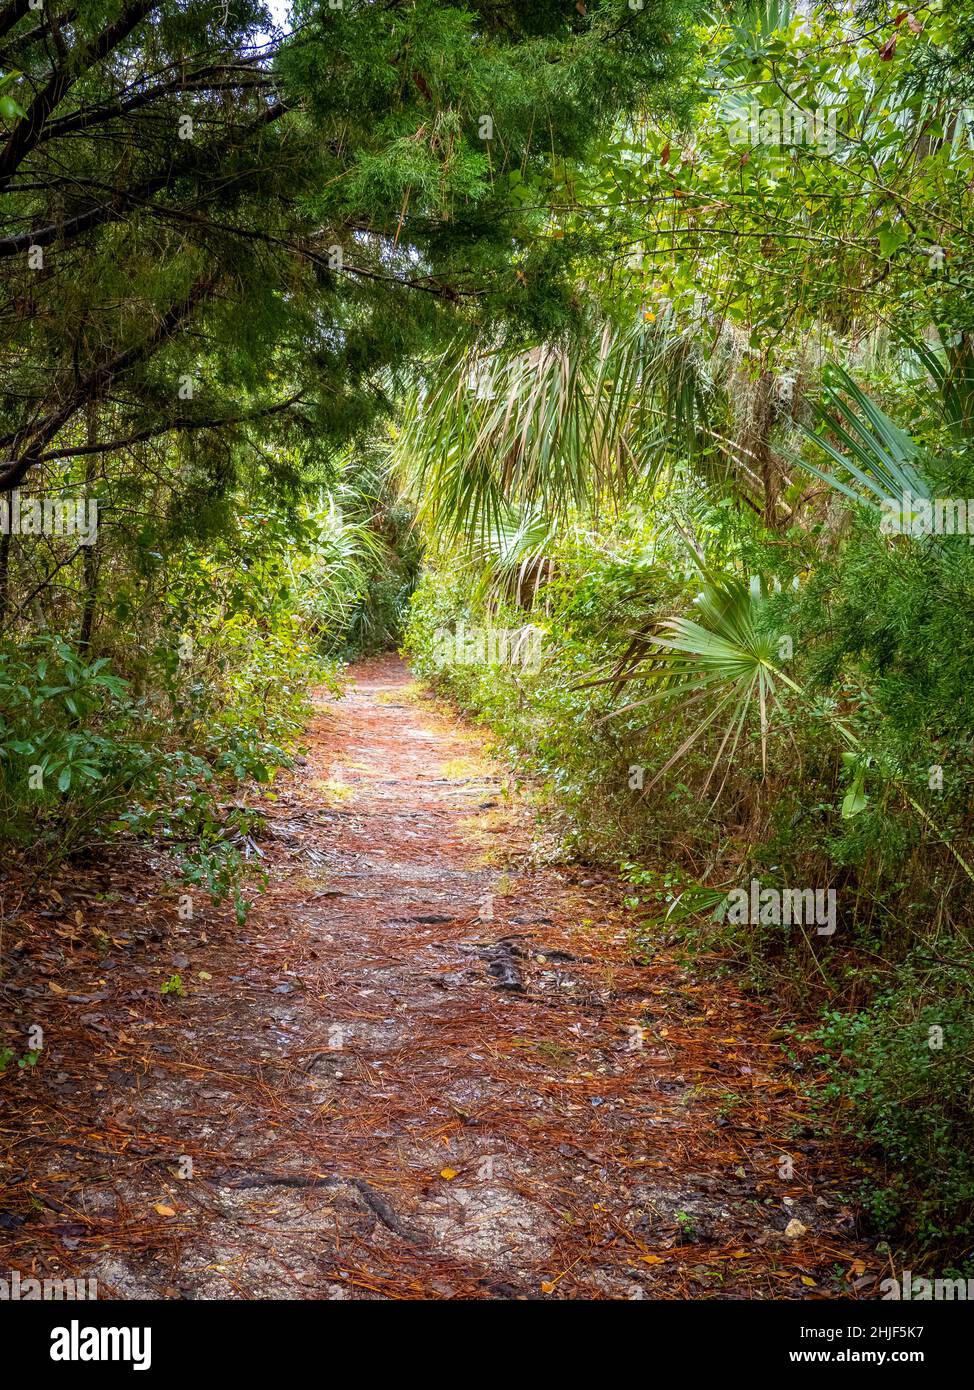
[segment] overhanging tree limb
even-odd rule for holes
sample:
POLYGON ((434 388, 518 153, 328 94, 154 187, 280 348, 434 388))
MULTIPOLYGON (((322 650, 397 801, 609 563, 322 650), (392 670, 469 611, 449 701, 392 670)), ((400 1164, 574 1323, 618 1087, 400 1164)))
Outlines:
MULTIPOLYGON (((166 167, 134 187, 111 193, 106 189, 106 200, 94 204, 62 222, 52 223, 27 231, 0 238, 0 260, 26 253, 33 246, 65 245, 87 231, 123 218, 134 209, 146 205, 146 200, 163 189, 170 187, 181 178, 197 174, 207 165, 208 157, 205 151, 193 151, 189 159, 180 165, 166 167)), ((244 137, 257 128, 271 124, 284 115, 288 108, 284 102, 275 102, 241 132, 244 137)), ((149 204, 148 211, 168 212, 174 216, 178 215, 178 209, 155 209, 149 204)))
POLYGON ((0 493, 16 488, 27 474, 39 461, 44 448, 85 404, 102 399, 115 380, 135 365, 152 356, 217 290, 216 276, 198 276, 188 294, 169 308, 145 339, 97 367, 72 390, 58 407, 39 420, 0 440, 0 449, 9 449, 14 458, 0 475, 0 493))
POLYGON ((53 72, 45 86, 27 108, 26 114, 15 123, 0 159, 0 190, 4 189, 19 166, 40 140, 46 120, 63 100, 70 88, 93 67, 113 52, 136 27, 160 4, 162 0, 136 0, 126 8, 115 22, 107 27, 79 54, 69 54, 53 72))
POLYGON ((176 417, 157 426, 149 427, 123 438, 117 438, 104 442, 47 451, 36 458, 37 464, 66 458, 116 452, 170 433, 209 429, 218 429, 247 424, 282 413, 303 399, 301 393, 296 393, 285 400, 257 410, 238 415, 221 417, 215 416, 206 418, 176 417))

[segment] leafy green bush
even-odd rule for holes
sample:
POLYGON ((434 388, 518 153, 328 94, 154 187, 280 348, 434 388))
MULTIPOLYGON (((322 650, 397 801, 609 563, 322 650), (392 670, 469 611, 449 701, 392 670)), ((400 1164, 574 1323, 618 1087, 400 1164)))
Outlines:
POLYGON ((243 834, 242 811, 226 816, 219 810, 219 779, 207 759, 165 743, 166 727, 158 724, 146 702, 134 699, 127 682, 110 673, 105 657, 90 661, 59 637, 40 636, 19 647, 0 645, 0 813, 7 842, 31 843, 49 863, 120 830, 157 835, 171 846, 183 875, 217 897, 231 894, 242 912, 241 885, 246 864, 232 838, 243 834))
POLYGON ((74 643, 43 630, 0 642, 0 838, 16 845, 35 844, 47 864, 116 833, 152 837, 166 845, 185 879, 217 897, 232 896, 240 916, 246 911, 245 881, 260 878, 250 862, 258 814, 240 808, 237 783, 268 784, 289 761, 308 719, 313 684, 341 692, 341 665, 322 651, 340 643, 369 571, 366 560, 376 546, 359 525, 347 524, 326 497, 316 508, 251 510, 172 545, 170 555, 138 549, 134 560, 144 573, 121 574, 95 643, 74 643))
POLYGON ((109 672, 107 659, 90 660, 57 636, 40 635, 23 644, 4 643, 0 648, 0 813, 8 836, 19 838, 55 816, 68 800, 72 803, 71 825, 65 831, 74 838, 85 833, 85 813, 117 797, 137 774, 141 744, 131 736, 145 716, 129 699, 126 682, 109 672))
POLYGON ((828 1048, 821 1060, 834 1075, 823 1097, 835 1107, 840 1128, 859 1149, 865 1147, 877 1170, 861 1183, 860 1195, 877 1231, 941 1258, 941 1262, 974 1241, 974 1153, 970 1140, 970 1120, 974 1097, 974 994, 965 964, 942 967, 934 974, 917 960, 897 989, 881 993, 866 1009, 850 1014, 830 1010, 815 1037, 828 1048))

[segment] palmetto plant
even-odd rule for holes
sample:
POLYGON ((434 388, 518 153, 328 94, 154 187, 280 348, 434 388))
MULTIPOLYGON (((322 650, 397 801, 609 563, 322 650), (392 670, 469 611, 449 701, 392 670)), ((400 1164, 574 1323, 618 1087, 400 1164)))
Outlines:
POLYGON ((679 698, 686 706, 712 697, 711 706, 655 776, 650 787, 674 765, 722 715, 727 717, 723 735, 707 779, 707 787, 725 754, 731 761, 752 710, 758 709, 763 764, 766 768, 767 738, 771 709, 779 704, 778 687, 799 688, 779 667, 776 640, 759 626, 759 601, 744 581, 736 576, 703 573, 704 585, 696 603, 699 620, 681 616, 666 618, 653 633, 636 635, 609 679, 620 689, 638 678, 650 691, 626 702, 615 713, 679 698))
POLYGON ((654 633, 637 635, 608 680, 620 690, 637 679, 645 690, 615 709, 609 717, 652 703, 680 701, 682 709, 707 699, 711 706, 647 785, 647 791, 686 754, 702 735, 724 716, 723 734, 706 780, 707 788, 723 759, 729 769, 744 730, 756 714, 760 730, 763 768, 767 766, 767 740, 774 710, 784 713, 780 693, 789 692, 810 716, 823 718, 842 744, 852 779, 842 803, 842 815, 848 819, 866 806, 864 783, 866 768, 873 762, 886 780, 896 785, 911 807, 944 844, 973 883, 974 869, 906 786, 897 768, 880 752, 868 749, 848 721, 817 700, 780 667, 779 638, 771 632, 762 610, 767 601, 759 586, 750 586, 737 575, 714 575, 702 570, 703 586, 696 603, 699 620, 678 616, 663 620, 654 633))
POLYGON ((381 567, 384 553, 382 543, 368 525, 346 519, 337 498, 322 495, 307 524, 314 541, 309 552, 290 562, 292 579, 298 591, 300 607, 325 646, 335 647, 343 641, 354 609, 366 587, 371 574, 381 567))
POLYGON ((475 599, 497 600, 506 597, 528 606, 532 604, 543 580, 549 576, 556 550, 569 548, 571 543, 567 528, 543 513, 525 510, 518 513, 512 509, 498 522, 493 531, 470 542, 468 549, 473 570, 479 577, 475 591, 475 599))
MULTIPOLYGON (((832 469, 820 468, 804 457, 791 455, 791 460, 854 502, 880 511, 884 503, 900 501, 907 492, 919 499, 931 499, 931 485, 921 448, 911 436, 896 424, 840 364, 829 363, 823 370, 823 386, 813 408, 815 428, 800 427, 807 442, 821 449, 832 462, 832 469)), ((952 347, 940 342, 932 344, 921 337, 903 337, 904 364, 915 363, 924 379, 931 414, 942 422, 955 443, 963 445, 969 439, 974 415, 974 359, 968 339, 959 334, 961 341, 952 347)))
MULTIPOLYGON (((852 778, 841 807, 843 816, 852 817, 866 806, 865 772, 871 762, 898 789, 925 824, 934 831, 973 882, 974 870, 912 793, 886 755, 866 748, 849 721, 818 701, 782 668, 778 635, 764 610, 767 602, 760 583, 749 584, 737 574, 715 574, 700 566, 702 589, 696 601, 696 617, 676 616, 664 619, 654 631, 637 633, 613 671, 604 680, 620 691, 638 680, 644 690, 613 711, 613 715, 644 705, 679 700, 683 707, 705 702, 709 707, 652 780, 650 787, 686 755, 703 734, 723 718, 722 736, 705 784, 708 788, 723 758, 729 766, 750 719, 757 717, 764 769, 767 764, 767 741, 773 713, 782 710, 781 695, 787 692, 813 716, 824 719, 842 744, 852 778)), ((917 498, 930 498, 930 487, 921 469, 921 451, 917 443, 877 406, 842 367, 831 366, 826 374, 823 392, 817 407, 818 431, 804 430, 805 435, 833 461, 834 469, 826 471, 797 456, 793 460, 851 500, 879 511, 884 502, 900 500, 907 491, 917 498)), ((923 343, 913 345, 915 357, 924 365, 940 398, 945 422, 961 430, 970 416, 970 377, 946 369, 941 358, 923 343)))

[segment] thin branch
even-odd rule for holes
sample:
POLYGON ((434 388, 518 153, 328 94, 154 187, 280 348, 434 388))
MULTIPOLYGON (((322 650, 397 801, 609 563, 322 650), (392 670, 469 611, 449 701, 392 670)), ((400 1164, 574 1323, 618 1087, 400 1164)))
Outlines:
POLYGON ((201 419, 189 417, 178 417, 161 425, 145 429, 127 437, 114 439, 106 442, 48 451, 38 456, 34 462, 39 464, 54 460, 116 452, 175 431, 189 431, 203 429, 215 429, 244 424, 281 413, 302 400, 302 393, 297 393, 284 401, 242 415, 201 419))
POLYGON ((170 306, 147 338, 94 369, 75 389, 60 406, 38 422, 0 439, 0 447, 10 447, 15 458, 0 476, 0 492, 9 491, 18 485, 37 462, 43 449, 85 404, 103 397, 117 377, 133 366, 151 356, 216 290, 217 281, 215 275, 199 276, 185 298, 170 306))

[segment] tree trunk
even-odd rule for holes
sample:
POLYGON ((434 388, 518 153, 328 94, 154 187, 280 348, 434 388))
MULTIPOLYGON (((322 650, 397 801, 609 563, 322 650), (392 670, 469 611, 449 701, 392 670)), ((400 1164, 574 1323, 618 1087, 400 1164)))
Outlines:
MULTIPOLYGON (((95 542, 83 548, 83 602, 79 640, 79 646, 83 649, 90 649, 96 613, 98 571, 95 550, 95 542)), ((96 473, 96 455, 92 454, 86 457, 85 472, 84 497, 86 507, 94 484, 96 473)), ((87 443, 94 446, 97 442, 97 409, 93 403, 88 409, 87 432, 87 443)))

